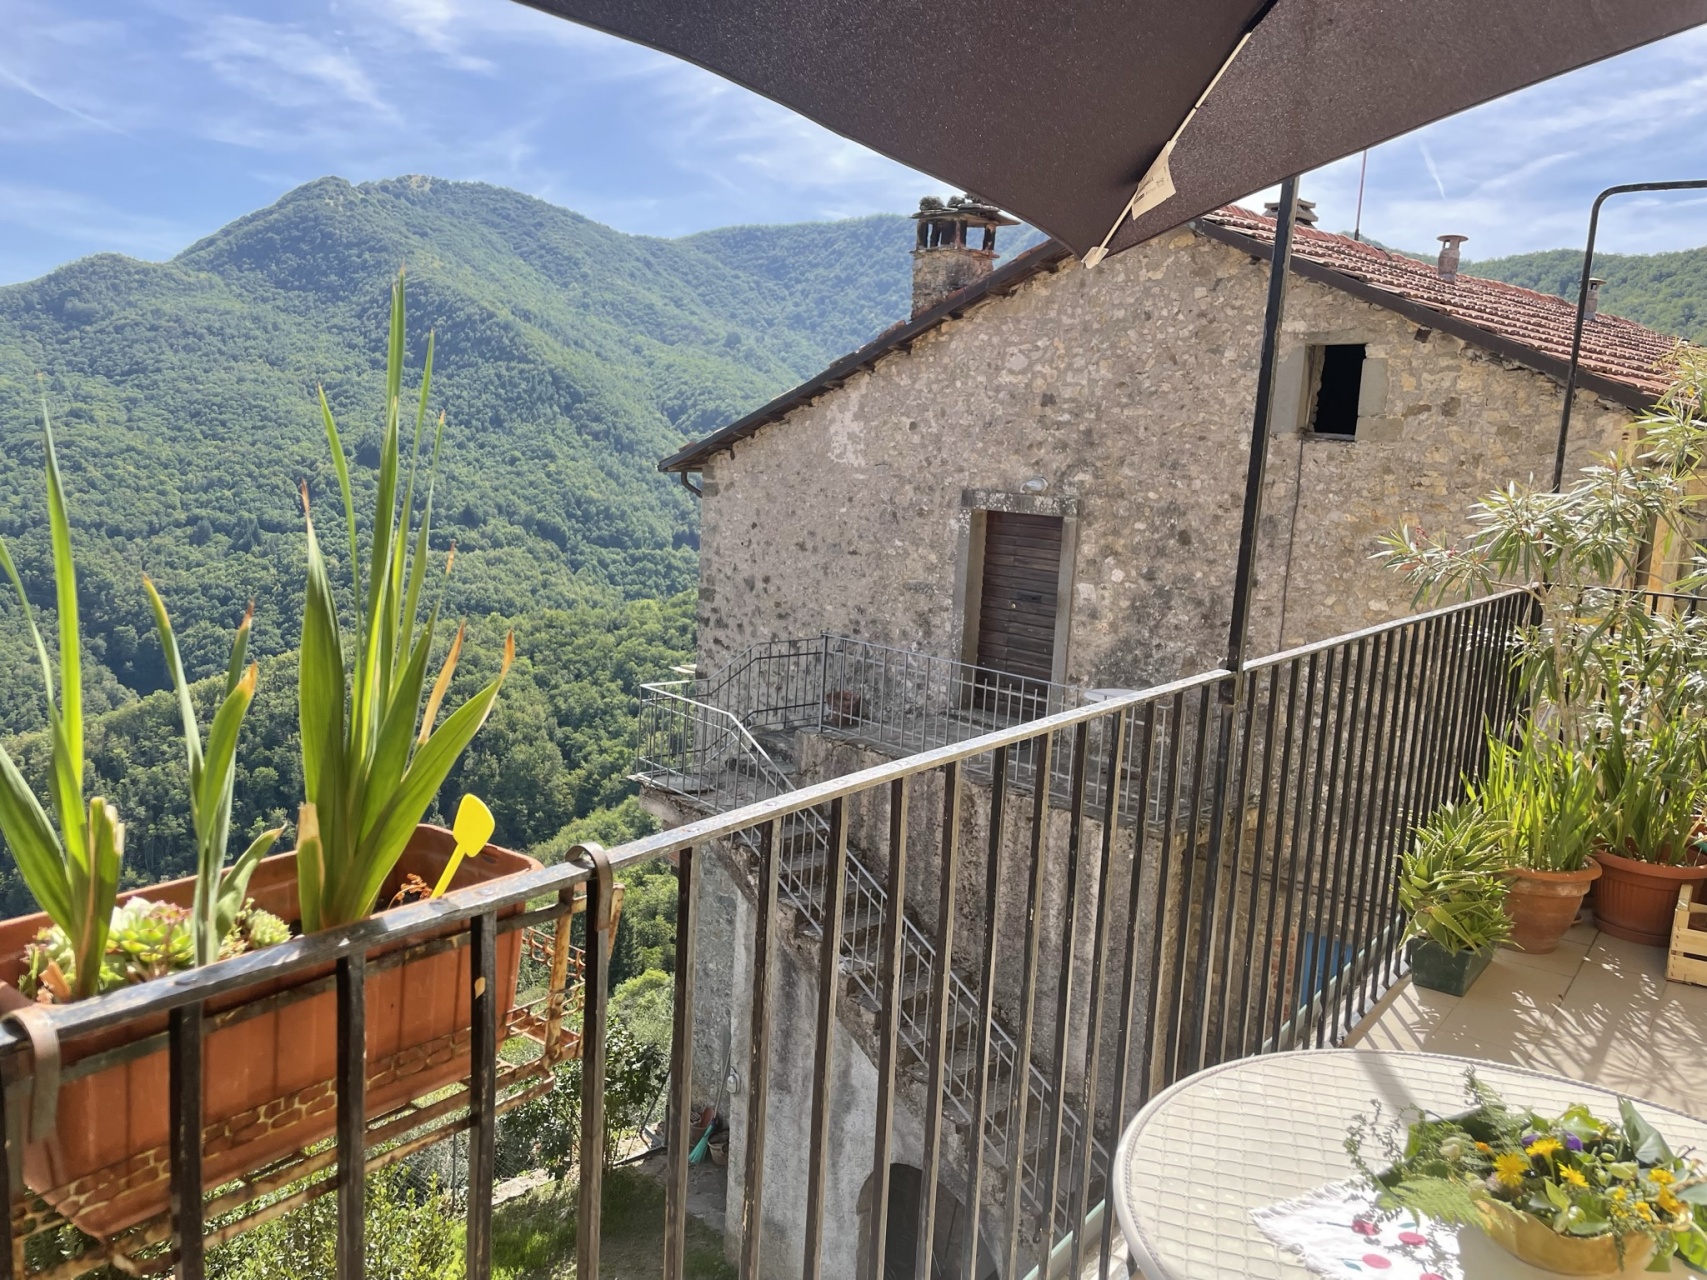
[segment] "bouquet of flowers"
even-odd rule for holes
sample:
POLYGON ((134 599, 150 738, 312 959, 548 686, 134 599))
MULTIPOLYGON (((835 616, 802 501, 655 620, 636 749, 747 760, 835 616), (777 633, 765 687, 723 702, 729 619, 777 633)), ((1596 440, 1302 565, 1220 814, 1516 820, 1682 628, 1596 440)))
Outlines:
POLYGON ((1694 1267, 1707 1267, 1707 1169, 1688 1154, 1674 1154, 1660 1134, 1623 1098, 1617 1122, 1602 1120, 1579 1104, 1554 1117, 1507 1105, 1471 1073, 1466 1077, 1471 1108, 1450 1118, 1418 1113, 1402 1131, 1361 1116, 1347 1137, 1346 1149, 1383 1210, 1478 1227, 1524 1261, 1565 1275, 1606 1275, 1645 1264, 1653 1271, 1667 1271, 1675 1254, 1694 1267), (1363 1150, 1371 1141, 1379 1143, 1387 1160, 1380 1169, 1372 1167, 1363 1150))

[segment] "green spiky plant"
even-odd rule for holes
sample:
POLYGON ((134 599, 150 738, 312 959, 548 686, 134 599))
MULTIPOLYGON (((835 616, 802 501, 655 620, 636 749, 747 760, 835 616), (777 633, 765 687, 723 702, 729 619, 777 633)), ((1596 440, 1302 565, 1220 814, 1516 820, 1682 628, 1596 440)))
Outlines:
POLYGON ((67 507, 45 398, 43 420, 50 539, 55 578, 59 649, 59 692, 56 698, 53 667, 10 552, 0 539, 0 564, 12 582, 36 649, 44 681, 51 739, 50 799, 58 826, 53 823, 9 755, 0 748, 0 830, 34 899, 69 939, 75 974, 67 975, 73 999, 97 994, 117 888, 125 832, 115 810, 100 796, 84 801, 84 757, 79 615, 67 507))
POLYGON ((1595 846, 1597 801, 1595 765, 1588 754, 1549 736, 1530 718, 1523 723, 1516 745, 1490 734, 1487 739, 1488 761, 1482 781, 1469 787, 1471 801, 1495 826, 1508 866, 1551 872, 1576 872, 1588 866, 1595 846))
POLYGON ((166 607, 151 579, 143 578, 167 665, 177 694, 183 724, 188 767, 190 809, 197 850, 196 886, 192 912, 195 964, 206 965, 217 959, 242 910, 252 872, 283 831, 281 827, 262 832, 230 867, 226 867, 239 731, 255 694, 258 666, 245 662, 253 614, 252 605, 237 628, 220 702, 210 727, 205 750, 181 657, 166 607))
POLYGON ((1428 938, 1448 952, 1485 951, 1506 940, 1510 933, 1511 923, 1503 908, 1508 886, 1501 873, 1505 867, 1497 826, 1473 803, 1440 805, 1417 831, 1413 846, 1401 859, 1398 893, 1401 909, 1408 915, 1406 938, 1428 938))
POLYGON ((433 646, 437 607, 416 631, 433 504, 432 485, 444 423, 439 417, 424 503, 409 546, 431 377, 433 344, 429 335, 407 472, 399 504, 401 399, 405 333, 404 280, 400 271, 392 289, 383 434, 365 583, 347 460, 323 389, 318 400, 345 510, 355 620, 348 659, 330 579, 310 518, 307 485, 303 486, 308 573, 299 667, 299 711, 305 797, 298 822, 298 891, 304 932, 351 923, 365 917, 453 765, 488 716, 515 655, 513 635, 508 637, 499 675, 434 728, 465 638, 460 625, 422 708, 428 660, 433 646))

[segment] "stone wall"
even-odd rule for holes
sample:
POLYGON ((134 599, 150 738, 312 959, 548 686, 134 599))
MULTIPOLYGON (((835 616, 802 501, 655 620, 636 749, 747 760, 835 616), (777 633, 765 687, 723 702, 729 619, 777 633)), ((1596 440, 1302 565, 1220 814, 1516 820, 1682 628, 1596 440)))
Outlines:
MULTIPOLYGON (((942 326, 709 463, 704 471, 699 639, 707 671, 752 641, 834 631, 954 657, 963 654, 965 560, 973 522, 964 498, 1038 491, 1074 507, 1076 544, 1064 679, 1081 685, 1139 687, 1214 667, 1223 659, 1268 266, 1235 249, 1182 229, 1086 271, 1071 262, 942 326)), ((1561 396, 1554 381, 1322 285, 1294 277, 1285 322, 1280 404, 1267 473, 1251 651, 1255 656, 1410 613, 1410 589, 1370 560, 1377 535, 1405 518, 1439 531, 1463 530, 1468 506, 1493 486, 1549 471, 1561 396), (1355 442, 1300 432, 1311 344, 1365 342, 1368 362, 1355 442)), ((1617 443, 1633 415, 1584 394, 1574 417, 1572 466, 1617 443)))

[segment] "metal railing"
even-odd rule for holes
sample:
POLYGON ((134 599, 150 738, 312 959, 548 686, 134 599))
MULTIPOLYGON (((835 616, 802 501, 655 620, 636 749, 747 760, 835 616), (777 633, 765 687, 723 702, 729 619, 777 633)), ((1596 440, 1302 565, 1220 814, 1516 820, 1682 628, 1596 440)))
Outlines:
MULTIPOLYGON (((1070 1235, 1075 1271, 1087 1246, 1074 1229, 1095 1207, 1120 1122, 1157 1089, 1208 1064, 1249 1053, 1339 1041, 1400 971, 1393 868, 1404 832, 1481 769, 1485 728, 1501 729, 1513 716, 1509 641, 1529 602, 1514 592, 1252 662, 1239 677, 1223 670, 934 746, 892 764, 756 802, 746 813, 784 805, 777 823, 819 807, 825 846, 820 877, 805 886, 790 877, 787 831, 755 828, 762 914, 803 894, 820 903, 847 901, 849 884, 878 880, 849 842, 847 799, 886 802, 889 834, 879 905, 884 921, 877 966, 843 964, 853 913, 819 911, 821 1038, 845 979, 880 1004, 880 1126, 893 1108, 896 1063, 916 1040, 918 1024, 903 998, 910 972, 929 972, 926 1184, 938 1182, 943 1116, 968 1112, 967 1132, 987 1134, 958 1177, 976 1240, 988 1162, 1004 1187, 1026 1186, 1028 1213, 998 1203, 1001 1275, 1023 1275, 1022 1260, 1046 1270, 1052 1245, 1070 1235), (935 773, 943 817, 934 830, 938 884, 954 884, 964 855, 955 834, 971 777, 987 777, 984 934, 957 952, 952 893, 942 900, 934 924, 917 929, 905 910, 910 792, 935 773), (1012 1029, 996 1017, 995 948, 1011 943, 1022 957, 1020 978, 1000 995, 1016 1017, 1012 1029), (974 1067, 965 1089, 951 1065, 963 1049, 961 1012, 976 1002, 974 1067), (1010 814, 1028 776, 1051 778, 1049 788, 1030 786, 1029 823, 1010 814), (1093 1142, 1078 1143, 1065 1131, 1080 1114, 1094 1120, 1093 1142), (1115 798, 1116 823, 1094 822, 1096 796, 1115 798), (1062 925, 1046 947, 1038 923, 1047 904, 1062 925), (1064 848, 1051 848, 1051 824, 1065 824, 1064 848), (1010 875, 1014 844, 1030 866, 1010 875), (1026 1136, 1041 1117, 1035 1151, 1026 1136)), ((869 690, 870 660, 839 666, 836 637, 825 637, 824 732, 903 722, 899 714, 876 715, 832 697, 839 689, 869 690)), ((870 1203, 885 1205, 887 1148, 880 1133, 870 1203)), ((759 727, 777 723, 762 703, 724 714, 759 727)), ((955 715, 907 718, 954 739, 955 715)), ((879 1210, 866 1256, 883 1258, 879 1210)), ((1104 1267, 1112 1215, 1098 1214, 1104 1267)), ((917 1238, 931 1240, 933 1209, 927 1203, 917 1238)), ((822 1229, 822 1201, 809 1201, 809 1224, 822 1229)), ((801 697, 791 699, 795 725, 808 722, 801 697)), ((693 732, 674 739, 688 753, 693 732)))
MULTIPOLYGON (((731 768, 743 749, 738 736, 721 732, 738 725, 752 734, 809 730, 866 746, 892 756, 904 756, 970 740, 988 732, 1101 702, 1127 690, 1099 690, 1023 677, 970 663, 826 632, 816 637, 765 642, 744 648, 709 677, 641 685, 640 773, 696 779, 712 786, 719 771, 731 768), (683 699, 711 710, 706 726, 688 737, 655 738, 647 727, 678 719, 683 699)), ((1063 805, 1071 784, 1071 767, 1057 754, 1051 765, 1051 792, 1063 805)), ((1017 784, 1028 791, 1034 783, 1034 763, 1027 754, 1011 762, 1017 784)), ((1092 768, 1088 805, 1099 814, 1105 802, 1102 770, 1092 768)))
MULTIPOLYGON (((650 686, 640 716, 640 770, 648 786, 673 792, 683 803, 702 812, 715 813, 783 795, 796 787, 733 713, 680 696, 667 686, 650 686)), ((855 997, 876 1010, 881 1002, 882 939, 875 925, 889 913, 889 891, 860 850, 850 843, 847 849, 840 944, 843 971, 855 997)), ((790 816, 783 824, 778 890, 816 936, 824 935, 832 830, 828 813, 810 809, 790 816)), ((948 1060, 965 1060, 975 1052, 979 998, 966 979, 950 971, 947 993, 948 1060)), ((926 930, 903 909, 900 966, 903 992, 932 991, 939 960, 926 930)), ((913 1003, 902 1004, 898 1042, 903 1068, 927 1063, 931 1029, 928 1012, 913 1003)), ((990 1026, 990 1074, 1011 1081, 1022 1058, 1012 1029, 996 1018, 990 1026)), ((977 1089, 967 1070, 951 1071, 943 1083, 943 1102, 957 1122, 970 1123, 977 1089)), ((996 1157, 1005 1164, 1024 1137, 1003 1112, 987 1115, 982 1132, 996 1157)), ((1024 1154, 1018 1167, 1020 1187, 1032 1208, 1040 1208, 1044 1178, 1034 1152, 1024 1154)), ((1019 1115, 1044 1115, 1052 1100, 1047 1075, 1028 1062, 1029 1107, 1019 1115)), ((1079 1114, 1069 1106, 1062 1108, 1059 1124, 1069 1151, 1076 1154, 1084 1128, 1079 1114)), ((1030 753, 1018 752, 1003 781, 1009 786, 1019 781, 1030 753)))
MULTIPOLYGON (((855 1208, 831 1197, 832 1119, 854 1103, 837 1095, 836 1044, 847 988, 841 940, 856 923, 846 909, 853 828, 879 830, 884 890, 874 982, 877 1080, 864 1256, 883 1275, 905 1005, 906 886, 920 875, 938 885, 924 1043, 926 1082, 916 1266, 920 1275, 971 1275, 982 1243, 1004 1277, 1051 1273, 1050 1254, 1067 1255, 1075 1275, 1099 1250, 1106 1270, 1113 1214, 1101 1213, 1106 1156, 1132 1112, 1167 1083, 1220 1059, 1286 1046, 1334 1043, 1399 972, 1393 868, 1406 831, 1482 767, 1484 724, 1500 731, 1514 715, 1508 642, 1528 603, 1514 594, 1443 610, 1254 663, 1062 711, 711 815, 610 851, 578 847, 573 862, 494 881, 180 975, 42 1012, 32 1031, 0 1025, 0 1115, 12 1160, 0 1164, 12 1234, 42 1188, 16 1184, 26 1124, 39 1125, 54 1063, 42 1045, 115 1044, 168 1046, 168 1096, 130 1104, 170 1108, 171 1242, 163 1263, 199 1280, 210 1208, 202 1181, 203 1030, 245 1003, 274 1000, 293 983, 336 986, 338 1275, 362 1275, 365 1225, 360 1170, 389 1138, 384 1118, 367 1112, 365 977, 407 950, 467 950, 468 1074, 450 1114, 470 1135, 467 1249, 470 1280, 490 1277, 494 1142, 500 1071, 496 954, 501 933, 562 917, 585 885, 586 919, 578 1275, 599 1275, 607 943, 615 878, 626 868, 667 857, 678 865, 674 1013, 663 1263, 665 1280, 684 1276, 701 860, 720 846, 757 865, 745 1132, 732 1135, 742 1163, 741 1274, 759 1276, 766 1218, 798 1207, 803 1252, 776 1265, 813 1280, 823 1274, 827 1222, 847 1222, 855 1208), (766 1179, 775 1008, 785 903, 807 883, 784 884, 791 825, 817 813, 826 826, 825 864, 811 884, 821 914, 806 1172, 801 1186, 766 1179), (1047 1074, 1042 1116, 1032 1116, 1031 1072, 996 1073, 998 997, 1014 1021, 1015 1059, 1047 1074), (972 1060, 964 1126, 945 1103, 955 1044, 969 1042, 972 1060), (1067 767, 1066 809, 1038 786, 1024 803, 1013 778, 1025 757, 1043 778, 1067 767), (934 1246, 950 1193, 961 1197, 960 1256, 945 1259, 934 1246), (1143 820, 1097 823, 1089 809, 1094 764, 1119 815, 1129 809, 1143 820), (1034 1212, 1019 1211, 1000 1191, 1019 1184, 1025 1160, 1045 1187, 1034 1212), (976 1001, 969 1041, 955 1041, 951 1011, 963 980, 976 1001), (1003 1110, 1015 1139, 1003 1152, 956 1135, 980 1133, 1003 1110), (1097 1139, 1071 1146, 1061 1136, 1069 1102, 1097 1139), (1162 795, 1154 811, 1124 797, 1162 795)), ((18 1255, 0 1248, 0 1277, 17 1276, 18 1255)))

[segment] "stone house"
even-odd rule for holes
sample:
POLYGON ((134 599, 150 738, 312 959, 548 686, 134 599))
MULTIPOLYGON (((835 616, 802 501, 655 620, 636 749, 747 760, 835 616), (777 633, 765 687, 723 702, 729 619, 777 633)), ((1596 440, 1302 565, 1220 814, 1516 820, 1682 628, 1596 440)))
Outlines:
MULTIPOLYGON (((645 709, 640 777, 648 806, 671 822, 814 782, 1117 688, 1143 688, 1218 667, 1224 659, 1273 220, 1237 208, 1219 211, 1087 270, 1051 243, 994 268, 998 211, 966 200, 920 210, 913 316, 797 389, 661 463, 703 494, 698 677, 649 696, 700 753, 688 766, 647 761, 645 709)), ((1371 560, 1377 535, 1406 519, 1433 529, 1462 528, 1469 503, 1504 481, 1551 474, 1574 308, 1558 299, 1456 273, 1456 236, 1431 264, 1302 225, 1297 237, 1263 507, 1250 653, 1262 655, 1408 614, 1409 591, 1371 560)), ((731 845, 699 863, 695 1092, 742 1130, 756 918, 752 850, 731 845)), ((799 1259, 820 966, 808 911, 785 935, 774 980, 764 1214, 766 1274, 788 1275, 799 1259)), ((877 1076, 869 982, 860 988, 863 940, 851 923, 830 1063, 834 1096, 825 1239, 826 1275, 862 1277, 877 1076)), ((1619 318, 1597 315, 1587 330, 1569 464, 1617 447, 1661 387, 1669 339, 1619 318)), ((1017 922, 984 920, 984 862, 968 856, 949 894, 968 955, 996 933, 996 1024, 1017 1026, 1017 922)), ((895 1102, 889 1256, 911 1255, 926 1109, 922 1080, 906 1073, 895 1102)), ((851 814, 852 921, 883 900, 883 813, 851 814)), ((921 920, 937 912, 941 868, 921 856, 908 872, 906 909, 921 920)), ((968 775, 958 818, 967 849, 981 848, 989 788, 968 775)), ((910 810, 914 849, 937 848, 941 797, 924 787, 910 810)), ((963 1188, 943 1182, 934 1249, 955 1257, 963 1188)), ((1058 1021, 1083 1024, 1082 1002, 1060 1011, 1041 999, 1031 1010, 1039 1069, 1058 1021)), ((988 1185, 981 1192, 980 1242, 1002 1237, 1016 1210, 988 1185)), ((798 897, 811 896, 822 859, 806 842, 788 858, 798 897)), ((1067 907, 1052 876, 1038 908, 1049 936, 1063 936, 1067 907)), ((1044 850, 1058 861, 1069 840, 1064 813, 1048 813, 1044 850)), ((1081 945, 1071 966, 1089 966, 1091 898, 1073 907, 1081 945)), ((1123 952, 1145 926, 1115 905, 1112 935, 1123 952)), ((730 1170, 727 1222, 740 1223, 742 1171, 730 1170)), ((1048 993, 1069 961, 1045 958, 1036 989, 1048 993)), ((1023 875, 1024 850, 1012 849, 1004 864, 1023 875)), ((950 1123, 944 1142, 968 1142, 950 1123)))
MULTIPOLYGON (((1057 594, 1030 611, 1054 641, 1043 659, 1052 678, 1073 685, 1141 687, 1219 665, 1230 606, 1272 220, 1229 208, 1087 270, 1050 242, 945 297, 916 291, 913 318, 779 399, 662 462, 662 469, 701 477, 700 666, 707 672, 752 642, 831 631, 970 661, 1004 651, 981 604, 992 536, 1028 543, 1025 516, 1058 554, 1057 594)), ((1552 296, 1465 276, 1304 225, 1298 231, 1266 488, 1250 653, 1260 655, 1408 614, 1409 591, 1370 559, 1377 535, 1407 518, 1432 530, 1463 527, 1469 503, 1495 485, 1551 473, 1574 306, 1552 296)), ((1572 468, 1616 445, 1664 382, 1657 367, 1673 340, 1621 318, 1598 314, 1588 327, 1569 458, 1572 468)), ((920 282, 935 282, 935 260, 987 253, 950 245, 914 251, 920 282)))

